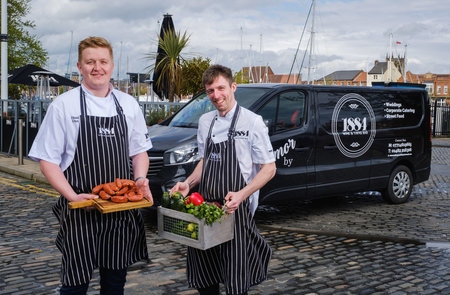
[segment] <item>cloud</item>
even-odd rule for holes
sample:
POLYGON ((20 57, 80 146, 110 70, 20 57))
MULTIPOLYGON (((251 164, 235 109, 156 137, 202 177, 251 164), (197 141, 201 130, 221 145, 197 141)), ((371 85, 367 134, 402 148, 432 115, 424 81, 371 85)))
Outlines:
MULTIPOLYGON (((179 0, 152 1, 138 0, 132 1, 112 0, 32 0, 30 18, 36 25, 35 33, 40 39, 50 55, 49 68, 59 73, 66 72, 70 48, 71 32, 73 32, 71 67, 75 71, 76 47, 81 38, 96 35, 103 36, 113 44, 117 69, 121 52, 121 77, 125 77, 125 72, 142 72, 151 62, 142 58, 145 54, 157 50, 157 36, 164 13, 172 14, 176 30, 190 34, 190 42, 185 54, 207 57, 229 66, 236 72, 243 66, 269 65, 278 74, 289 73, 311 4, 310 0, 257 1, 246 0, 213 1, 201 0, 188 2, 179 0)), ((450 9, 450 2, 436 0, 422 1, 394 0, 318 0, 316 6, 312 66, 315 78, 328 74, 335 70, 370 69, 375 59, 383 60, 389 51, 389 34, 393 34, 394 41, 400 41, 407 46, 408 69, 416 73, 449 73, 450 21, 447 14, 450 9)), ((311 27, 309 22, 297 55, 302 58, 310 35, 311 27)), ((404 53, 404 46, 397 46, 397 53, 404 53)), ((294 69, 299 69, 301 60, 297 59, 294 69)), ((304 69, 309 66, 305 58, 304 69)))

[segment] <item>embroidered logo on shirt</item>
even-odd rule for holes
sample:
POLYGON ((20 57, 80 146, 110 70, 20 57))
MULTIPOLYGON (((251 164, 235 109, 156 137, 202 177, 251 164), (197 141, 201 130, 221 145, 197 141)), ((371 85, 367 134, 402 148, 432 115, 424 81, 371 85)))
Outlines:
POLYGON ((221 161, 221 154, 219 153, 211 153, 210 156, 210 160, 213 161, 221 161))
POLYGON ((234 131, 234 135, 233 133, 234 138, 247 138, 249 135, 249 130, 244 131, 242 130, 238 130, 234 131))
POLYGON ((79 121, 79 116, 71 116, 71 119, 73 123, 78 123, 79 121))
POLYGON ((110 137, 114 136, 115 132, 114 134, 114 128, 105 128, 99 127, 98 130, 98 136, 109 137, 110 137))

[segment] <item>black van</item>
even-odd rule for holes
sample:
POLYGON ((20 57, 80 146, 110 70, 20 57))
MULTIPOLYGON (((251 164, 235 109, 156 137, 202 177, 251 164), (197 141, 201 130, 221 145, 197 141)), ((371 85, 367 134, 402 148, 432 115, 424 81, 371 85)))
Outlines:
MULTIPOLYGON (((277 172, 275 177, 261 189, 259 203, 297 199, 309 199, 367 191, 380 191, 387 202, 394 203, 404 203, 409 198, 413 185, 427 180, 430 174, 431 152, 430 108, 428 95, 422 85, 412 84, 383 84, 372 87, 354 87, 276 84, 248 84, 238 85, 235 95, 239 104, 261 115, 268 126, 276 160, 277 172)), ((152 192, 157 202, 162 192, 167 191, 178 181, 182 181, 191 173, 199 159, 197 152, 196 133, 200 115, 215 109, 206 94, 202 93, 191 100, 184 107, 164 122, 150 127, 149 131, 154 147, 149 151, 150 167, 148 175, 152 192)))

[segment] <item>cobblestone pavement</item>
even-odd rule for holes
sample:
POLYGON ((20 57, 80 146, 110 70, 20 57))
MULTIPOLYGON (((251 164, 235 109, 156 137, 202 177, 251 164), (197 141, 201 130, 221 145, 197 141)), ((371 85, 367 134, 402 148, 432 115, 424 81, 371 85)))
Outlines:
MULTIPOLYGON (((386 205, 378 194, 360 194, 312 202, 273 207, 265 206, 258 210, 255 218, 262 235, 267 239, 273 251, 268 280, 250 289, 249 294, 427 294, 450 294, 450 250, 440 245, 448 246, 450 241, 449 206, 449 176, 433 174, 428 181, 416 186, 409 202, 401 205, 386 205)), ((56 218, 51 214, 51 206, 56 200, 56 194, 48 185, 36 183, 0 172, 0 294, 57 294, 59 286, 59 270, 61 256, 54 243, 58 227, 56 218)), ((155 213, 151 210, 143 210, 149 249, 150 261, 138 263, 130 267, 126 287, 126 295, 149 294, 198 294, 186 286, 185 266, 186 259, 184 246, 157 237, 155 213)), ((450 148, 433 148, 433 165, 448 165, 450 148)), ((99 294, 98 275, 96 271, 88 294, 99 294)))
MULTIPOLYGON (((271 229, 290 228, 306 233, 327 233, 333 235, 350 236, 383 240, 402 241, 414 241, 424 243, 430 241, 441 241, 450 242, 450 175, 441 175, 431 174, 429 180, 415 186, 408 202, 400 205, 392 205, 385 202, 379 193, 366 193, 321 200, 304 204, 300 203, 284 205, 280 205, 275 208, 263 205, 256 215, 258 225, 270 225, 271 229)), ((432 159, 433 164, 445 165, 449 174, 450 148, 433 148, 432 159)))

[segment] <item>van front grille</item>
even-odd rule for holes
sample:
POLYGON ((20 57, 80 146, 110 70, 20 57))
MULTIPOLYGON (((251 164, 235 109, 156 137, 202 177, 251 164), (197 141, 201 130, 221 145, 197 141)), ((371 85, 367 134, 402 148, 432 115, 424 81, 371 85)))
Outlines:
POLYGON ((163 162, 164 164, 163 157, 161 156, 149 156, 149 162, 150 160, 149 168, 147 176, 155 176, 160 172, 163 167, 163 162))

